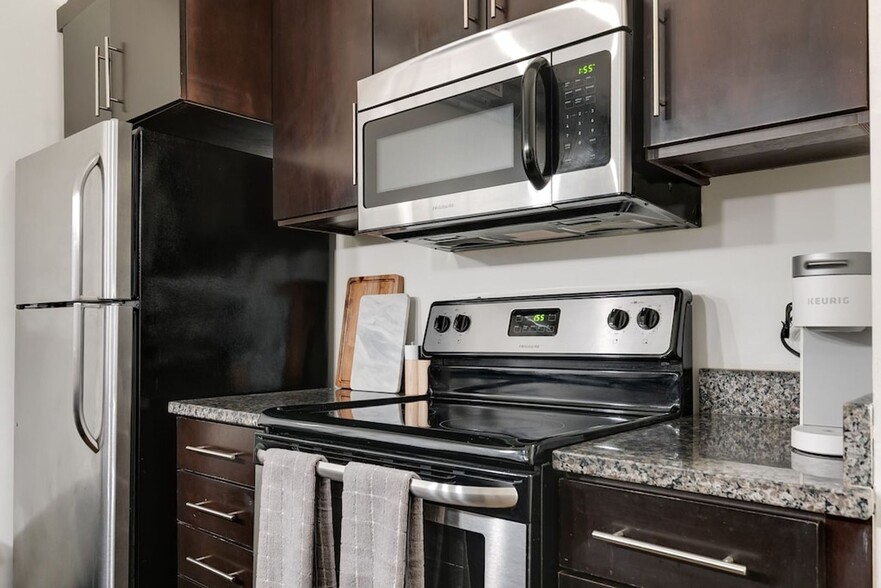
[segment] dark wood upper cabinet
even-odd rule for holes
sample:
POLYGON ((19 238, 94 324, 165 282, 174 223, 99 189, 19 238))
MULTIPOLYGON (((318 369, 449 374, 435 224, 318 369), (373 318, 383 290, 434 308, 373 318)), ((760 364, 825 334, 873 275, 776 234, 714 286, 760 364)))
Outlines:
POLYGON ((166 131, 267 155, 271 152, 271 0, 150 0, 69 0, 58 12, 58 29, 64 33, 65 71, 65 133, 69 135, 109 116, 166 131))
POLYGON ((378 72, 433 49, 483 30, 482 5, 486 0, 373 0, 374 19, 373 23, 374 39, 374 70, 378 72))
POLYGON ((867 114, 868 100, 867 2, 863 0, 842 0, 833 3, 804 0, 740 0, 729 2, 709 2, 705 0, 658 0, 658 14, 654 13, 652 0, 643 0, 644 36, 644 60, 646 135, 649 158, 702 177, 856 154, 868 150, 867 114), (656 83, 659 91, 657 107, 652 93, 656 83), (658 20, 658 40, 654 40, 654 19, 658 20), (658 69, 654 69, 656 50, 658 69), (653 117, 653 107, 660 111, 653 117))
POLYGON ((494 12, 492 7, 493 0, 486 0, 489 13, 487 20, 487 28, 493 27, 563 4, 570 0, 495 0, 496 7, 494 12))
POLYGON ((358 80, 372 74, 372 0, 326 0, 307 2, 296 0, 273 0, 273 102, 274 164, 273 168, 274 216, 280 224, 301 225, 337 232, 352 232, 357 224, 357 192, 354 167, 354 119, 358 80))
POLYGON ((467 36, 564 3, 569 0, 374 0, 374 70, 380 71, 436 48, 467 36))
POLYGON ((272 112, 271 23, 271 0, 241 0, 217 2, 217 0, 185 0, 185 25, 182 30, 183 38, 184 74, 182 80, 182 98, 188 101, 267 122, 271 121, 272 112))

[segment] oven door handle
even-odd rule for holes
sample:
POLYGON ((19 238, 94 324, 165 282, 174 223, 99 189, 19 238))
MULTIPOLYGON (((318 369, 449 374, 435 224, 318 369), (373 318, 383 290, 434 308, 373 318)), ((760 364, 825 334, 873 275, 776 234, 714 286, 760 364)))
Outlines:
POLYGON ((552 155, 550 126, 552 122, 552 70, 548 61, 543 57, 539 57, 530 62, 525 71, 521 82, 522 98, 522 132, 521 136, 522 144, 522 158, 526 175, 536 190, 541 190, 549 183, 552 172, 552 155), (545 90, 545 123, 548 128, 545 134, 545 157, 544 166, 540 165, 538 160, 537 103, 537 86, 540 78, 545 90))
MULTIPOLYGON (((512 508, 518 503, 518 493, 515 487, 511 486, 488 487, 448 484, 418 479, 411 482, 410 491, 413 496, 435 503, 452 506, 490 509, 499 508, 512 508)), ((339 482, 343 482, 345 466, 326 462, 319 462, 315 472, 322 477, 339 482)), ((264 463, 265 450, 259 449, 256 453, 256 460, 259 465, 264 463)))

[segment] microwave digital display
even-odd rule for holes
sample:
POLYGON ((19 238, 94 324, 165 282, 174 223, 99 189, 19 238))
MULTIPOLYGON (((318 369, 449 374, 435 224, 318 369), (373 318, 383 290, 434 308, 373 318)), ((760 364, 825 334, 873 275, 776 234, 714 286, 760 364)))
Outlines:
POLYGON ((557 149, 558 157, 557 174, 604 166, 609 162, 611 155, 610 135, 611 55, 607 50, 602 52, 553 66, 558 88, 558 140, 557 149))

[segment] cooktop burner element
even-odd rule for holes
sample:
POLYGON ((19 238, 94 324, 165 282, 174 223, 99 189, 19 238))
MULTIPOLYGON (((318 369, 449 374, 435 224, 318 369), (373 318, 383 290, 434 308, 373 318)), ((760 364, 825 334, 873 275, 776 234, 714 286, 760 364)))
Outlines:
POLYGON ((548 460, 553 449, 579 441, 675 417, 691 408, 690 330, 691 294, 677 289, 471 300, 434 303, 429 311, 423 346, 432 359, 429 396, 419 398, 394 396, 381 400, 321 407, 280 407, 266 411, 260 422, 270 433, 291 434, 316 433, 370 446, 395 447, 402 453, 437 453, 516 462, 532 465, 548 460), (448 323, 467 324, 465 329, 438 328, 448 323))

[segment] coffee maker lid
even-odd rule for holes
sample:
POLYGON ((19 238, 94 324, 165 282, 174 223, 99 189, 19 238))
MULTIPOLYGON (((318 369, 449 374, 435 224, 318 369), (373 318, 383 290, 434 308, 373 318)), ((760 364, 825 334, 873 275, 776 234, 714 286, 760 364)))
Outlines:
POLYGON ((829 275, 871 275, 871 254, 867 252, 839 252, 837 253, 818 253, 795 256, 792 261, 792 272, 793 278, 829 275))

